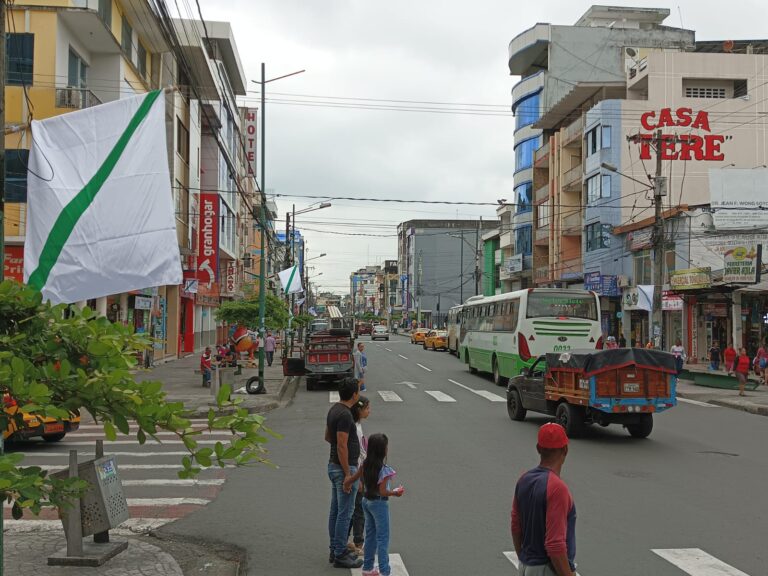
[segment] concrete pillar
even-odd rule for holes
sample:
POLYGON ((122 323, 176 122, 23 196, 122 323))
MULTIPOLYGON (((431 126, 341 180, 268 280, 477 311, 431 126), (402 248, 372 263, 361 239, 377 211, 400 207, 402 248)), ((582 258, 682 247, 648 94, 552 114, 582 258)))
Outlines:
POLYGON ((99 316, 106 317, 107 315, 107 297, 101 297, 96 299, 96 312, 99 316))
POLYGON ((743 344, 742 308, 742 293, 738 291, 734 291, 732 294, 732 338, 734 345, 738 350, 743 344))
POLYGON ((123 292, 120 296, 119 308, 120 306, 118 322, 119 321, 123 323, 126 324, 128 319, 128 294, 123 292))

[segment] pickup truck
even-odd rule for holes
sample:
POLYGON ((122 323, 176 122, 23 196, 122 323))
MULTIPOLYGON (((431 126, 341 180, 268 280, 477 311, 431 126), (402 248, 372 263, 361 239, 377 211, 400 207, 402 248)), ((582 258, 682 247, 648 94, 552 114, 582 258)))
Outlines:
POLYGON ((311 333, 307 338, 304 362, 304 372, 308 391, 315 390, 320 382, 337 382, 345 378, 353 376, 353 340, 351 332, 345 329, 332 329, 311 333))
POLYGON ((564 427, 569 437, 577 437, 589 423, 604 426, 614 423, 624 426, 632 437, 646 438, 653 430, 653 415, 676 406, 676 368, 674 355, 661 351, 632 348, 619 348, 606 350, 589 350, 545 354, 520 375, 510 380, 507 389, 507 408, 509 417, 513 420, 522 421, 529 410, 554 416, 556 421, 564 427))

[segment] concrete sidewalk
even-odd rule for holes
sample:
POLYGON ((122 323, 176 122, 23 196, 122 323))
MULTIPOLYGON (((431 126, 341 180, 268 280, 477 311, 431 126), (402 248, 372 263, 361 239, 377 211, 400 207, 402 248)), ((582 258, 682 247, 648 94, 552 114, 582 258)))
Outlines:
POLYGON ((677 392, 679 397, 736 409, 759 415, 768 416, 768 386, 760 385, 755 391, 747 390, 744 397, 740 397, 737 390, 714 388, 696 385, 693 381, 684 379, 678 380, 677 392))

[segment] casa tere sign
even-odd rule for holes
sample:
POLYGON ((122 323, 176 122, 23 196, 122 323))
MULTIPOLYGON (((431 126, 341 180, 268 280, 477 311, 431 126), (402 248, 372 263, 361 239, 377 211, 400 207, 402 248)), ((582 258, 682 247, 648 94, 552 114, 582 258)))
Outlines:
MULTIPOLYGON (((669 108, 664 108, 657 112, 653 111, 644 112, 639 119, 643 129, 652 132, 664 128, 698 130, 709 134, 662 134, 660 150, 662 160, 724 161, 725 157, 720 148, 721 144, 731 138, 718 134, 712 134, 709 121, 708 112, 702 111, 694 112, 692 108, 683 107, 673 110, 669 108)), ((636 137, 640 145, 640 159, 645 160, 650 160, 654 133, 641 134, 636 137)))

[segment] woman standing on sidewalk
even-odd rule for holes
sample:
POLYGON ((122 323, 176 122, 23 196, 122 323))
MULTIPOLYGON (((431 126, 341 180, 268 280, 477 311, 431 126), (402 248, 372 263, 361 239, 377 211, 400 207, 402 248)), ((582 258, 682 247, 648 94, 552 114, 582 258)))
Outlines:
POLYGON ((736 357, 733 368, 737 378, 739 386, 739 396, 745 396, 745 386, 750 370, 750 360, 745 347, 739 349, 739 355, 736 357))

